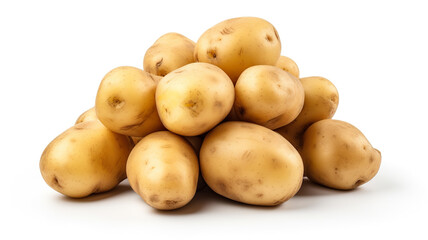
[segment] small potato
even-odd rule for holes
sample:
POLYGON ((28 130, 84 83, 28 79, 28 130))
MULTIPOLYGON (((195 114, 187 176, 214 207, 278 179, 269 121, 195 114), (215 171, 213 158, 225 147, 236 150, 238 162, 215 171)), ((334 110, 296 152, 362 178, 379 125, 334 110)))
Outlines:
POLYGON ((129 138, 126 136, 115 133, 109 130, 98 121, 86 121, 75 125, 57 137, 47 146, 42 155, 40 161, 40 169, 43 177, 47 184, 55 190, 67 196, 75 198, 85 197, 93 193, 98 193, 107 191, 113 188, 126 178, 126 162, 133 145, 129 138))
POLYGON ((228 76, 219 68, 211 64, 205 63, 192 63, 173 71, 167 75, 160 81, 156 90, 156 104, 160 119, 166 128, 175 133, 185 136, 193 136, 200 135, 208 131, 223 120, 231 110, 234 99, 234 87, 228 76))
POLYGON ((200 62, 206 62, 216 65, 226 72, 235 84, 240 74, 246 69, 255 65, 275 65, 281 53, 281 44, 278 33, 272 24, 263 19, 254 17, 243 17, 225 20, 212 27, 202 34, 196 44, 195 51, 195 59, 200 62))
POLYGON ((96 115, 95 107, 92 107, 80 115, 76 121, 75 124, 78 124, 82 122, 89 121, 98 120, 98 119, 96 115))
POLYGON ((141 137, 149 133, 164 129, 156 112, 155 97, 156 86, 160 78, 134 67, 117 67, 111 71, 105 76, 100 85, 97 93, 95 106, 96 114, 100 121, 108 128, 113 131, 124 135, 141 137))
POLYGON ((303 177, 303 166, 301 157, 289 142, 278 134, 271 130, 262 126, 256 124, 244 122, 232 122, 224 122, 208 133, 203 142, 200 154, 200 165, 202 174, 207 184, 212 190, 221 195, 230 199, 244 203, 250 204, 271 206, 281 204, 296 194, 300 188, 303 177))
POLYGON ((235 85, 235 98, 234 107, 235 113, 239 120, 253 122, 271 129, 275 129, 283 126, 294 120, 298 115, 302 109, 304 102, 304 90, 302 84, 297 78, 275 66, 259 65, 246 69, 241 75, 235 85))
POLYGON ((304 89, 305 98, 303 108, 302 110, 295 120, 289 124, 275 130, 277 132, 287 139, 300 152, 302 145, 303 132, 312 124, 323 119, 331 119, 334 115, 337 109, 339 101, 339 95, 337 90, 333 83, 322 77, 307 77, 300 79, 304 89))
POLYGON ((300 73, 299 69, 297 65, 291 58, 284 56, 280 56, 280 57, 275 65, 276 66, 298 78, 300 73))
POLYGON ((170 210, 182 207, 191 201, 196 191, 199 170, 197 157, 191 145, 182 137, 167 131, 160 131, 148 135, 141 140, 134 148, 130 154, 126 168, 129 182, 133 190, 141 196, 145 202, 156 209, 165 210, 170 210))
POLYGON ((190 63, 195 62, 194 57, 194 52, 195 42, 180 34, 176 33, 168 33, 158 38, 155 42, 146 52, 144 58, 144 63, 143 63, 145 71, 159 76, 164 76, 170 72, 174 70, 190 63))
POLYGON ((305 172, 310 180, 328 187, 336 189, 347 190, 353 189, 371 180, 377 173, 379 169, 381 161, 381 154, 379 150, 373 148, 362 132, 352 125, 343 121, 329 119, 325 119, 317 122, 311 125, 304 134, 303 140, 302 157, 304 161, 305 172))

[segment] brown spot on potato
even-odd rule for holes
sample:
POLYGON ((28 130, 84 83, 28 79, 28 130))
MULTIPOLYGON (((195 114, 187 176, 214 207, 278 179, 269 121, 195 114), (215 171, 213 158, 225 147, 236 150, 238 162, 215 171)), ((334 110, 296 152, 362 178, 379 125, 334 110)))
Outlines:
POLYGON ((278 41, 280 40, 279 35, 276 29, 273 27, 273 29, 275 36, 278 41))
POLYGON ((348 151, 350 147, 348 143, 344 143, 344 146, 348 151))
POLYGON ((112 96, 107 99, 107 101, 108 105, 113 108, 117 110, 118 109, 122 108, 125 104, 125 101, 121 98, 117 96, 112 96))
POLYGON ((76 141, 76 139, 75 138, 71 138, 70 141, 71 143, 75 143, 76 141))
POLYGON ((353 184, 352 188, 355 188, 365 183, 365 181, 361 179, 359 179, 353 184))
POLYGON ((373 156, 370 156, 369 162, 372 163, 374 160, 373 156))
POLYGON ((240 48, 239 53, 238 51, 238 55, 242 56, 240 55, 242 55, 244 50, 242 49, 244 48, 240 48))
POLYGON ((262 184, 262 180, 260 179, 257 180, 259 184, 262 184))
POLYGON ((245 115, 246 111, 244 107, 240 106, 239 106, 237 110, 238 110, 238 112, 241 116, 245 115))
POLYGON ((247 150, 242 154, 241 158, 244 159, 250 159, 252 156, 252 151, 251 150, 247 150))
POLYGON ((268 34, 266 34, 265 38, 268 42, 272 42, 273 40, 272 36, 268 34))
POLYGON ((258 198, 262 198, 264 194, 262 193, 257 193, 256 196, 258 198))
POLYGON ((156 168, 157 167, 153 166, 149 169, 152 170, 156 168))
POLYGON ((284 116, 281 115, 277 116, 265 122, 263 125, 268 125, 266 126, 272 125, 279 121, 279 120, 284 116))
POLYGON ((364 144, 363 149, 364 150, 366 150, 366 146, 364 144))
POLYGON ((215 59, 217 56, 216 49, 210 49, 208 50, 207 51, 207 55, 209 59, 215 59))
POLYGON ((56 175, 54 175, 53 178, 52 182, 54 186, 58 187, 59 188, 63 188, 63 187, 60 183, 56 175))
POLYGON ((180 200, 165 200, 164 203, 166 205, 169 207, 173 207, 179 203, 180 202, 182 201, 180 200))
POLYGON ((225 35, 233 33, 234 29, 231 27, 226 27, 219 32, 223 35, 225 35))
POLYGON ((222 193, 227 193, 227 185, 222 181, 218 181, 217 184, 216 184, 219 189, 222 193))
POLYGON ((253 184, 252 182, 245 179, 239 179, 234 182, 239 186, 241 186, 241 187, 243 191, 247 191, 251 188, 253 184))
POLYGON ((216 100, 214 103, 214 106, 218 108, 222 108, 223 107, 223 103, 220 101, 216 100))
POLYGON ((216 147, 214 146, 210 148, 210 152, 211 154, 215 152, 216 152, 216 147))
POLYGON ((157 194, 153 194, 155 195, 151 195, 149 198, 149 201, 155 203, 159 202, 159 196, 157 194))
POLYGON ((161 66, 163 62, 163 58, 162 58, 157 62, 156 63, 156 69, 157 69, 161 66))

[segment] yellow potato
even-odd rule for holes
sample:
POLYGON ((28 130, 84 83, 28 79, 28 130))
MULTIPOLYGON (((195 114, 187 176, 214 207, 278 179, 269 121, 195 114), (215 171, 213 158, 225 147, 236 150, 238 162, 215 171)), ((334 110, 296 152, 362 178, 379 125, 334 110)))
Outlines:
POLYGON ((40 161, 40 167, 41 173, 47 184, 55 190, 67 196, 77 198, 85 197, 93 193, 105 192, 113 188, 126 178, 126 162, 133 145, 127 136, 122 135, 112 132, 105 127, 98 121, 87 121, 75 125, 61 134, 56 138, 47 146, 42 155, 40 161))
POLYGON ((141 196, 145 202, 156 209, 165 210, 170 210, 182 207, 191 201, 196 191, 199 170, 197 157, 191 145, 182 137, 167 131, 160 131, 148 135, 141 140, 133 149, 129 157, 126 169, 129 182, 133 190, 141 196))
POLYGON ((300 71, 297 65, 291 58, 284 56, 280 56, 280 57, 276 63, 275 66, 276 66, 291 74, 297 78, 299 78, 300 71))
POLYGON ((194 50, 195 44, 193 41, 182 35, 177 33, 167 33, 162 36, 158 39, 155 42, 146 52, 144 59, 144 70, 152 74, 160 76, 164 76, 170 72, 174 70, 190 63, 195 62, 194 57, 194 50))
POLYGON ((288 141, 272 130, 256 124, 244 122, 236 122, 232 121, 223 123, 208 133, 203 142, 200 154, 200 165, 203 177, 209 187, 217 193, 230 199, 244 203, 258 205, 264 205, 269 206, 281 204, 296 194, 300 188, 303 177, 303 166, 301 157, 298 153, 288 141))
POLYGON ((79 116, 75 123, 76 124, 87 121, 99 120, 98 119, 96 115, 95 107, 92 107, 83 113, 79 116))
POLYGON ((362 132, 352 125, 346 122, 338 120, 326 119, 317 122, 311 125, 304 134, 303 140, 302 157, 304 161, 305 172, 310 180, 331 188, 346 190, 353 189, 371 180, 377 173, 379 169, 381 161, 381 154, 379 150, 373 148, 362 132))
POLYGON ((208 131, 223 120, 231 110, 234 99, 234 87, 228 76, 219 68, 213 65, 205 63, 192 63, 173 71, 167 75, 160 81, 156 90, 156 104, 160 119, 166 128, 175 133, 185 136, 193 136, 200 135, 208 131))
POLYGON ((226 72, 234 83, 235 83, 241 73, 246 69, 255 65, 275 65, 280 56, 281 48, 281 44, 278 33, 272 24, 263 19, 254 17, 243 17, 225 20, 212 27, 202 34, 195 46, 195 57, 196 61, 210 63, 216 65, 226 72))
POLYGON ((283 126, 294 120, 300 112, 304 103, 304 90, 302 84, 297 78, 275 66, 259 65, 246 69, 241 75, 235 85, 235 98, 234 107, 235 113, 239 120, 253 122, 271 129, 275 129, 283 126))
POLYGON ((289 124, 275 130, 277 132, 290 141, 296 149, 300 152, 302 145, 303 132, 312 124, 323 119, 331 119, 334 115, 337 109, 339 101, 339 95, 337 90, 333 83, 322 77, 308 77, 300 79, 304 89, 305 98, 303 108, 302 110, 295 120, 289 124))
POLYGON ((149 133, 164 129, 156 112, 155 97, 156 86, 160 78, 134 67, 118 67, 109 72, 103 79, 99 87, 97 95, 95 108, 97 117, 109 129, 117 133, 130 136, 144 136, 149 133))

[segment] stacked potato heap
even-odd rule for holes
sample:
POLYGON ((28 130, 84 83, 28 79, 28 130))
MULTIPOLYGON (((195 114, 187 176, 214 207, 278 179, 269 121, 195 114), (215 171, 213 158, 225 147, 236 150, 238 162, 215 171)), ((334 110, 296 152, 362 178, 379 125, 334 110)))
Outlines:
POLYGON ((184 206, 193 198, 198 187, 206 183, 213 191, 232 200, 255 205, 279 205, 295 195, 301 186, 304 173, 312 181, 331 188, 346 190, 355 188, 373 178, 379 169, 381 158, 380 152, 373 147, 359 130, 349 123, 332 119, 338 105, 338 93, 334 85, 327 79, 320 77, 299 78, 299 69, 291 59, 280 55, 281 45, 278 33, 270 23, 260 18, 244 17, 224 21, 207 30, 196 43, 177 33, 169 33, 162 36, 147 50, 144 59, 144 71, 134 67, 118 67, 109 72, 102 81, 98 90, 95 106, 80 116, 75 125, 60 135, 49 144, 43 153, 40 162, 40 167, 44 180, 55 190, 68 196, 78 198, 110 190, 127 177, 132 188, 151 206, 158 209, 174 209, 184 206))

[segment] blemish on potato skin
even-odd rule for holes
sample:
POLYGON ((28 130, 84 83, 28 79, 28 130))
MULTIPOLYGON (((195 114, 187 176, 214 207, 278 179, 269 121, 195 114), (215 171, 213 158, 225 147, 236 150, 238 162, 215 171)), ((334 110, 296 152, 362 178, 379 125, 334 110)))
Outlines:
POLYGON ((107 101, 108 105, 113 108, 116 109, 116 110, 121 108, 125 105, 125 101, 119 97, 117 96, 112 96, 107 99, 107 101))
POLYGON ((207 55, 209 59, 215 59, 217 58, 217 54, 215 49, 211 49, 207 50, 207 55))
POLYGON ((256 196, 258 198, 262 198, 264 194, 262 193, 257 193, 256 196))
POLYGON ((155 203, 159 202, 159 197, 156 193, 155 195, 151 195, 149 198, 149 201, 155 203))
POLYGON ((237 179, 235 183, 239 186, 241 186, 243 191, 248 191, 252 186, 253 185, 252 182, 249 181, 244 179, 237 179))
POLYGON ((215 152, 217 151, 215 150, 217 150, 215 146, 214 146, 210 148, 210 152, 211 154, 215 152))
POLYGON ((220 101, 216 100, 214 104, 215 107, 219 108, 223 108, 223 103, 220 101))
POLYGON ((223 35, 225 35, 233 33, 234 29, 231 27, 226 27, 219 32, 223 35))
POLYGON ((352 188, 355 188, 365 183, 365 181, 361 179, 359 179, 353 184, 352 188))
POLYGON ((53 178, 52 182, 54 186, 58 187, 58 188, 62 189, 63 187, 60 183, 56 175, 54 175, 53 178))
POLYGON ((279 41, 280 40, 279 35, 276 29, 274 27, 273 29, 274 33, 277 40, 279 41))
POLYGON ((272 36, 271 36, 268 34, 266 34, 265 38, 268 42, 272 42, 273 40, 272 36))
POLYGON ((238 54, 240 57, 243 53, 243 48, 240 48, 239 52, 238 53, 238 54))
POLYGON ((237 110, 238 110, 238 112, 241 116, 245 115, 246 111, 244 107, 239 106, 237 110))
POLYGON ((169 207, 174 207, 178 203, 181 201, 175 200, 166 200, 165 199, 164 204, 169 207))
POLYGON ((163 58, 162 58, 157 62, 156 63, 156 69, 160 69, 158 68, 162 65, 163 61, 163 58))

